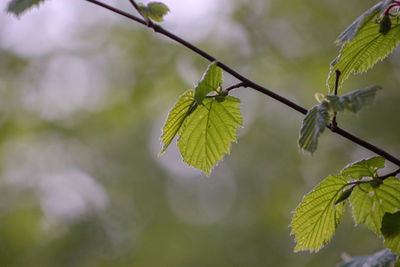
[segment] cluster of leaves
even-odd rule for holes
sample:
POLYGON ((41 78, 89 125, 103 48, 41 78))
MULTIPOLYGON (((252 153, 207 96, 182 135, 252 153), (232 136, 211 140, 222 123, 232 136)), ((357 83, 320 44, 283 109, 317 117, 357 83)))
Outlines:
POLYGON ((230 143, 236 141, 237 129, 242 123, 242 117, 239 105, 239 99, 229 96, 227 92, 222 90, 222 70, 217 66, 217 62, 213 62, 208 68, 200 81, 194 90, 190 90, 184 93, 169 113, 168 118, 163 128, 162 140, 164 144, 161 154, 162 154, 177 134, 179 136, 178 143, 178 147, 185 162, 190 165, 200 169, 209 175, 213 166, 222 159, 224 154, 230 152, 230 143))
POLYGON ((373 102, 377 91, 382 88, 379 86, 371 86, 366 88, 355 90, 341 96, 329 95, 324 96, 318 93, 316 97, 320 104, 311 108, 306 115, 303 121, 298 142, 299 146, 304 150, 313 153, 317 148, 318 142, 318 138, 323 132, 326 127, 330 124, 337 113, 346 110, 356 113, 364 106, 373 102))
MULTIPOLYGON (((312 252, 317 251, 331 239, 341 219, 345 202, 349 199, 352 206, 354 220, 356 224, 364 224, 373 231, 384 238, 384 243, 394 254, 387 251, 366 257, 357 257, 345 262, 340 266, 387 266, 397 260, 395 254, 400 254, 400 181, 395 177, 380 178, 377 171, 384 167, 385 160, 380 156, 348 165, 337 175, 331 175, 324 180, 307 195, 295 211, 292 222, 292 233, 297 237, 295 251, 308 250, 312 252)), ((378 86, 372 86, 350 92, 341 96, 337 96, 337 90, 351 73, 360 73, 366 71, 379 61, 386 57, 398 44, 400 40, 400 29, 398 21, 398 14, 390 14, 391 9, 399 9, 399 1, 384 0, 377 4, 362 15, 347 28, 338 38, 337 43, 342 45, 339 55, 331 64, 330 71, 327 82, 329 90, 329 95, 316 94, 316 98, 320 103, 309 110, 303 121, 298 142, 300 147, 304 150, 312 153, 317 149, 318 138, 327 126, 333 130, 336 126, 336 119, 337 113, 346 110, 356 113, 365 105, 373 102, 377 91, 382 88, 378 86)))
POLYGON ((400 26, 397 16, 386 15, 385 12, 395 0, 383 0, 371 8, 363 14, 348 27, 337 39, 337 44, 341 45, 341 49, 339 55, 332 61, 327 82, 329 88, 329 92, 332 93, 335 85, 335 70, 339 69, 342 74, 339 80, 339 87, 346 80, 351 73, 359 74, 366 71, 376 64, 380 60, 384 59, 400 42, 400 26))
MULTIPOLYGON (((324 180, 306 196, 295 211, 291 225, 297 244, 294 251, 308 250, 312 252, 317 251, 331 239, 341 219, 345 202, 349 199, 352 206, 354 220, 356 224, 364 224, 378 235, 384 238, 384 243, 393 253, 386 250, 375 254, 371 256, 357 257, 344 262, 339 266, 388 266, 396 261, 396 254, 400 255, 400 181, 395 177, 380 178, 377 171, 384 167, 385 160, 380 156, 348 165, 337 175, 331 175, 324 180)), ((351 73, 360 73, 366 71, 379 61, 386 57, 398 44, 400 40, 400 28, 398 22, 398 15, 393 15, 389 12, 394 8, 398 9, 400 5, 398 1, 384 0, 377 4, 362 15, 347 28, 338 38, 337 43, 342 45, 339 55, 331 64, 330 71, 327 82, 330 93, 325 96, 317 93, 316 98, 320 103, 309 110, 303 121, 298 142, 299 146, 304 150, 312 153, 317 149, 318 139, 326 127, 335 128, 337 113, 346 110, 356 113, 364 106, 373 102, 377 91, 382 88, 378 86, 372 86, 350 92, 341 96, 336 95, 338 89, 351 73)))
POLYGON ((354 163, 347 166, 337 175, 330 175, 325 179, 308 194, 304 198, 300 205, 295 210, 292 222, 292 233, 296 238, 296 244, 295 251, 307 250, 311 251, 317 251, 330 240, 336 229, 341 219, 345 202, 349 199, 352 206, 353 217, 356 224, 363 224, 376 233, 385 239, 385 246, 391 249, 393 253, 400 254, 400 181, 394 177, 390 177, 383 179, 379 178, 378 170, 384 168, 385 160, 383 157, 376 157, 354 163))

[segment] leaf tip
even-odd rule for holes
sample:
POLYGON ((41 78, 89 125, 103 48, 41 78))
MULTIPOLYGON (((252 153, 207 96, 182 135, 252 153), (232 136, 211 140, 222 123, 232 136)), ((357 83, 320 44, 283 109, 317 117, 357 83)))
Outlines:
POLYGON ((45 1, 46 0, 11 0, 8 4, 6 8, 6 12, 10 14, 14 15, 19 19, 25 12, 29 10, 33 7, 35 7, 39 8, 41 3, 45 1))

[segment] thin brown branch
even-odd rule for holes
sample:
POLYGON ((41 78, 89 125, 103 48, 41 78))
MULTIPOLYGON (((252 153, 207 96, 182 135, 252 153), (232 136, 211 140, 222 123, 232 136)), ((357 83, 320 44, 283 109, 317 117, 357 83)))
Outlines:
MULTIPOLYGON (((159 25, 154 23, 149 24, 147 21, 137 17, 118 9, 96 0, 85 0, 120 15, 153 29, 156 32, 170 39, 175 41, 211 62, 218 61, 218 66, 225 71, 244 83, 246 86, 258 91, 280 102, 304 115, 308 113, 307 109, 288 99, 256 83, 250 80, 230 67, 219 61, 214 57, 187 41, 166 30, 159 25)), ((400 167, 400 160, 387 152, 357 137, 338 127, 333 127, 329 124, 328 128, 333 132, 385 158, 400 167)))
MULTIPOLYGON (((337 96, 338 92, 339 82, 339 80, 341 73, 339 69, 336 69, 335 74, 336 74, 335 87, 334 91, 334 95, 337 96)), ((338 126, 337 121, 337 113, 335 110, 334 115, 334 116, 332 120, 332 125, 333 127, 337 127, 338 126)))
POLYGON ((240 82, 240 83, 235 84, 225 89, 225 91, 229 92, 229 91, 242 87, 247 87, 245 83, 244 82, 240 82))
POLYGON ((132 5, 136 10, 142 17, 146 22, 147 26, 151 27, 153 26, 153 22, 149 19, 144 16, 140 10, 138 5, 137 4, 134 0, 129 0, 132 5))
POLYGON ((129 0, 130 2, 137 11, 140 15, 141 13, 138 6, 135 1, 131 0, 129 0))
POLYGON ((390 177, 394 177, 398 174, 400 173, 400 167, 399 169, 395 171, 385 175, 378 177, 378 179, 382 180, 382 181, 390 177))
POLYGON ((343 188, 348 186, 351 185, 354 187, 359 185, 362 184, 370 184, 375 183, 382 184, 384 180, 391 177, 395 177, 396 175, 400 173, 400 168, 397 170, 382 176, 377 177, 367 180, 359 180, 350 182, 343 186, 343 188))

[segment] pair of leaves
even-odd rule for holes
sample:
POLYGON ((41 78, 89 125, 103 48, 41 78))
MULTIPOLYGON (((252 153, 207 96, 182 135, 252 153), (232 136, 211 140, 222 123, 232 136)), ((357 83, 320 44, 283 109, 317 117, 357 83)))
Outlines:
POLYGON ((310 109, 303 120, 298 141, 299 146, 304 150, 313 153, 317 149, 318 139, 332 119, 336 111, 337 113, 346 110, 356 113, 364 106, 373 102, 377 91, 382 88, 378 86, 371 86, 366 88, 353 91, 341 96, 328 95, 322 98, 320 104, 315 106, 310 109))
POLYGON ((308 250, 312 252, 318 250, 331 239, 342 216, 344 204, 345 200, 350 197, 350 201, 353 207, 353 216, 356 224, 362 223, 378 234, 383 234, 385 238, 385 245, 395 253, 399 253, 400 243, 399 215, 400 205, 400 181, 394 177, 389 178, 380 183, 375 183, 375 180, 378 175, 378 170, 384 167, 385 158, 379 157, 375 157, 370 159, 357 162, 347 166, 343 169, 339 175, 332 175, 328 177, 323 181, 308 194, 304 198, 295 211, 291 225, 292 227, 292 232, 296 237, 296 244, 295 251, 308 250), (363 183, 356 185, 349 183, 349 180, 360 180, 361 178, 363 183))
POLYGON ((330 94, 333 91, 335 83, 335 70, 340 70, 341 74, 338 85, 341 86, 344 80, 346 80, 351 73, 357 74, 366 71, 376 64, 380 60, 384 59, 400 42, 400 25, 397 18, 391 18, 388 16, 382 16, 384 10, 394 1, 390 0, 384 0, 377 4, 362 15, 347 28, 337 39, 337 43, 342 45, 339 55, 332 61, 327 82, 330 94), (381 30, 382 23, 377 22, 386 19, 390 19, 390 29, 381 30))
POLYGON ((146 5, 142 3, 138 3, 138 7, 140 14, 146 18, 147 19, 151 19, 157 22, 162 22, 165 15, 169 13, 169 8, 164 4, 160 2, 151 2, 146 5))
POLYGON ((345 261, 339 264, 338 267, 349 267, 370 266, 378 266, 387 267, 392 266, 395 264, 396 260, 396 254, 392 253, 391 253, 389 249, 386 249, 379 251, 372 255, 355 257, 345 261))
POLYGON ((208 68, 194 91, 190 90, 180 97, 177 103, 170 111, 166 122, 163 128, 162 141, 164 145, 160 155, 165 151, 176 135, 179 135, 178 146, 184 161, 188 164, 194 167, 202 170, 208 175, 210 174, 212 167, 222 159, 225 153, 229 154, 230 150, 230 144, 236 141, 237 129, 242 123, 242 117, 239 105, 239 99, 230 96, 226 96, 221 93, 222 74, 222 70, 217 66, 217 62, 213 62, 208 68), (215 92, 214 97, 206 97, 210 92, 215 92))
MULTIPOLYGON (((381 183, 374 180, 370 183, 361 184, 356 187, 352 193, 350 199, 353 209, 353 217, 356 224, 363 224, 378 234, 383 236, 385 240, 385 246, 391 249, 392 252, 400 254, 400 181, 394 177, 389 177, 381 183)), ((375 157, 368 160, 363 160, 346 167, 340 174, 346 175, 352 179, 359 180, 366 177, 378 177, 378 169, 384 168, 384 158, 380 157, 375 157)))
POLYGON ((7 11, 16 15, 17 16, 21 15, 22 13, 31 8, 35 6, 40 6, 38 5, 46 0, 13 0, 11 1, 10 1, 7 7, 7 11))

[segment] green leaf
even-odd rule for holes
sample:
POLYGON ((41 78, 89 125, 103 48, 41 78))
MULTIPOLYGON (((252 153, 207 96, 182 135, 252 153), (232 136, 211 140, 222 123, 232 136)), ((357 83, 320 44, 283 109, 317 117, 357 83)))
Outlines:
POLYGON ((44 0, 13 0, 11 1, 10 1, 7 7, 7 11, 14 14, 18 16, 20 15, 27 10, 35 6, 39 6, 40 3, 46 1, 44 0))
POLYGON ((359 161, 348 165, 341 171, 341 175, 345 176, 349 176, 353 179, 358 180, 365 177, 369 177, 373 178, 378 176, 377 170, 385 167, 385 159, 380 156, 376 156, 378 157, 373 157, 369 159, 359 161))
POLYGON ((355 90, 341 96, 329 95, 325 97, 328 102, 330 107, 335 111, 340 112, 345 110, 345 109, 350 111, 356 113, 364 106, 373 103, 377 91, 382 88, 379 86, 374 85, 366 88, 355 90))
POLYGON ((332 61, 327 82, 330 94, 332 92, 335 84, 335 70, 337 69, 341 71, 341 75, 339 79, 339 86, 341 86, 344 80, 346 80, 351 73, 358 74, 366 71, 376 64, 380 60, 384 59, 398 44, 400 40, 400 24, 398 24, 396 18, 391 18, 392 27, 387 34, 380 33, 380 24, 376 22, 382 11, 381 7, 386 7, 386 2, 389 3, 392 1, 383 1, 375 11, 362 22, 360 27, 355 27, 348 31, 342 36, 339 36, 339 42, 343 43, 338 57, 332 61))
POLYGON ((390 267, 396 260, 396 254, 392 253, 391 253, 389 249, 384 249, 372 255, 364 256, 354 257, 339 264, 338 263, 338 267, 358 267, 362 266, 369 267, 390 267))
POLYGON ((163 17, 170 11, 168 7, 164 4, 160 2, 149 2, 147 6, 141 3, 138 4, 138 7, 139 11, 144 17, 149 18, 157 22, 161 22, 163 21, 163 17))
POLYGON ((298 140, 298 143, 301 149, 312 153, 316 150, 318 143, 318 138, 323 132, 331 117, 329 110, 329 106, 327 102, 323 102, 319 105, 315 106, 310 109, 303 120, 300 132, 300 136, 298 140))
POLYGON ((393 214, 387 213, 383 216, 382 225, 381 231, 385 238, 385 246, 389 248, 393 252, 399 255, 400 255, 400 211, 397 212, 393 214))
POLYGON ((378 3, 364 13, 358 18, 347 28, 346 28, 344 32, 339 35, 336 41, 339 44, 343 44, 348 42, 354 39, 354 38, 360 30, 364 28, 369 22, 374 22, 377 17, 394 1, 392 0, 385 0, 378 3))
POLYGON ((162 141, 164 145, 162 150, 159 155, 163 154, 178 132, 182 125, 184 121, 193 109, 194 107, 194 94, 191 89, 183 94, 175 105, 170 111, 166 122, 163 128, 162 141))
POLYGON ((317 251, 326 243, 331 239, 342 216, 343 208, 343 202, 335 205, 339 197, 340 193, 347 183, 348 178, 336 175, 328 177, 316 187, 313 191, 306 195, 301 203, 295 211, 291 225, 292 229, 292 234, 295 234, 297 244, 295 248, 295 252, 303 250, 309 250, 310 252, 317 251))
POLYGON ((396 213, 400 208, 400 181, 393 177, 391 177, 383 181, 383 184, 376 186, 373 184, 360 184, 354 189, 350 199, 353 209, 353 216, 356 224, 362 223, 378 234, 381 234, 382 219, 385 213, 396 213))
POLYGON ((185 120, 184 127, 181 135, 178 141, 178 146, 184 161, 188 164, 194 167, 202 170, 208 175, 210 174, 212 167, 222 159, 225 153, 229 154, 231 142, 236 141, 237 135, 237 129, 242 123, 242 117, 239 105, 239 99, 233 97, 227 96, 224 101, 219 101, 209 98, 204 99, 203 104, 198 106, 196 110, 185 120))
POLYGON ((194 97, 196 101, 199 105, 202 104, 203 100, 206 96, 209 93, 213 91, 217 91, 220 86, 222 82, 222 72, 221 68, 217 66, 217 62, 215 61, 209 65, 207 69, 196 88, 195 89, 195 95, 194 97))

